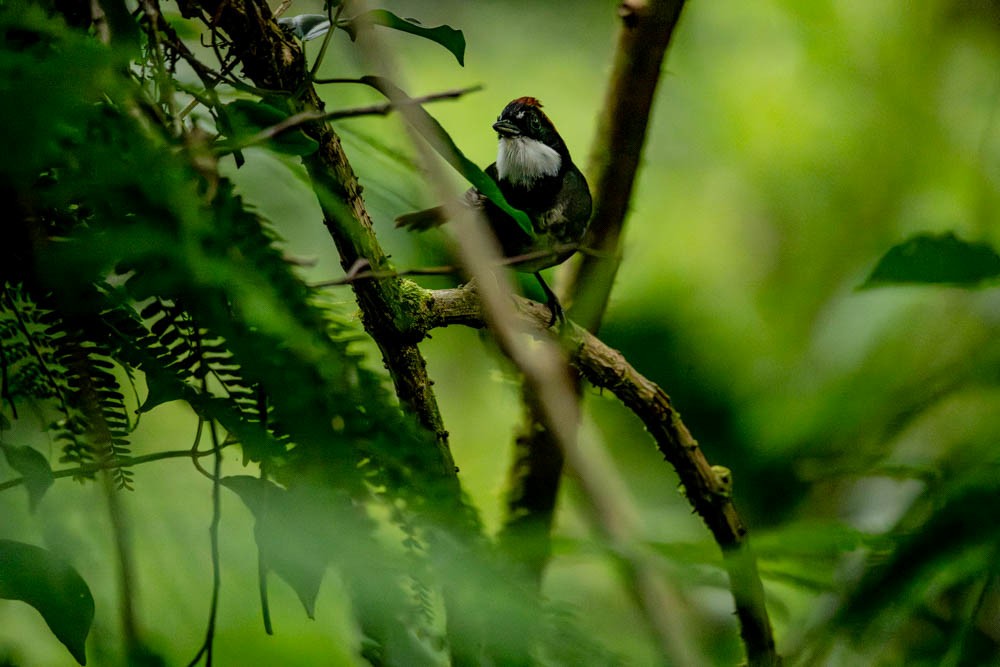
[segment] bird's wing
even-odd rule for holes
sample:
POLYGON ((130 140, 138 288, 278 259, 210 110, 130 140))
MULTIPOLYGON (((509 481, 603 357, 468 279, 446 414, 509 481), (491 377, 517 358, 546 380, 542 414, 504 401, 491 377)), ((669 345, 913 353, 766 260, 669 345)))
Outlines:
POLYGON ((435 207, 398 216, 395 221, 396 228, 404 228, 410 231, 424 231, 439 226, 447 221, 446 209, 442 206, 435 207))
MULTIPOLYGON (((435 207, 402 215, 396 218, 396 228, 402 227, 410 231, 424 231, 441 225, 448 221, 447 213, 444 206, 435 207)), ((463 195, 462 202, 466 205, 474 209, 482 210, 488 198, 474 187, 470 187, 463 195)), ((485 169, 485 173, 496 182, 498 177, 495 162, 485 169)))

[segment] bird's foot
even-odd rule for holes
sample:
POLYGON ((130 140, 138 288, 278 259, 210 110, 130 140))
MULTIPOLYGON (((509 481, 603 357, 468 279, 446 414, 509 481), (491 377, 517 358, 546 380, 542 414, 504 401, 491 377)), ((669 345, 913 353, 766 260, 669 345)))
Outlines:
POLYGON ((549 329, 558 322, 561 328, 565 324, 566 320, 564 311, 558 299, 554 294, 550 294, 547 303, 551 315, 547 325, 549 329))
POLYGON ((537 271, 534 275, 538 281, 546 297, 546 302, 551 314, 547 327, 550 328, 558 321, 561 327, 565 322, 565 318, 564 311, 554 291, 550 288, 542 277, 537 271))

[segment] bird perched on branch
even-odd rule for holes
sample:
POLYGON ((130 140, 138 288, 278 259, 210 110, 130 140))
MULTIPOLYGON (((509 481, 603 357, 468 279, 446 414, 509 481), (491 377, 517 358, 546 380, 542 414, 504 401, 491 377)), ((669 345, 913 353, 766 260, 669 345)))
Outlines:
MULTIPOLYGON (((591 194, 583 174, 574 164, 565 143, 536 98, 522 97, 509 102, 492 126, 498 137, 497 161, 484 171, 497 185, 508 203, 527 214, 534 232, 533 237, 521 228, 517 221, 474 187, 466 192, 464 200, 469 206, 481 210, 514 269, 535 275, 545 294, 552 315, 550 326, 563 317, 561 306, 556 296, 541 276, 540 271, 565 261, 577 250, 588 227, 592 206, 591 194)), ((443 206, 399 216, 396 226, 420 231, 443 224, 448 219, 443 206)))

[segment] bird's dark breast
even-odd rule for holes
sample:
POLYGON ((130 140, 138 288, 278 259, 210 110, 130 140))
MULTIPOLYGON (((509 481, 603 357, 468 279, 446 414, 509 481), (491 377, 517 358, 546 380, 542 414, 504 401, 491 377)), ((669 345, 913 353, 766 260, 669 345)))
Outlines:
POLYGON ((489 201, 485 203, 485 212, 498 239, 506 257, 530 256, 511 267, 520 271, 533 272, 561 263, 574 253, 587 228, 592 206, 590 193, 583 175, 574 167, 561 175, 535 183, 529 190, 501 181, 499 184, 507 202, 528 214, 535 232, 535 239, 530 238, 513 219, 489 201))

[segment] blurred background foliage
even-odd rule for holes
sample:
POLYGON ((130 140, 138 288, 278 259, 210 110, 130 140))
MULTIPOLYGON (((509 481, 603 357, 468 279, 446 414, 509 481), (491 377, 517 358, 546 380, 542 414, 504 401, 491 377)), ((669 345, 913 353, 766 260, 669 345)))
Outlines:
MULTIPOLYGON (((600 337, 667 390, 711 462, 733 470, 735 504, 746 514, 761 564, 780 651, 791 664, 982 665, 1000 662, 1000 446, 1000 291, 918 286, 858 289, 885 251, 917 232, 951 232, 1000 248, 1000 4, 989 0, 821 0, 693 1, 685 8, 660 87, 624 243, 624 261, 600 337)), ((381 6, 431 25, 446 23, 464 31, 468 44, 464 69, 447 52, 406 35, 384 35, 404 64, 407 90, 414 95, 482 83, 485 91, 428 107, 470 158, 484 166, 496 157, 491 122, 508 100, 526 94, 541 98, 579 164, 586 165, 617 30, 613 1, 380 2, 381 6)), ((211 509, 208 483, 179 460, 137 467, 126 506, 135 518, 139 616, 152 647, 172 665, 187 662, 201 638, 211 575, 206 535, 211 509)), ((584 428, 613 454, 642 510, 644 536, 663 554, 662 569, 680 588, 696 641, 713 664, 736 664, 741 654, 731 601, 714 546, 637 420, 605 395, 588 393, 584 428)), ((223 583, 217 641, 219 664, 352 664, 353 624, 337 577, 326 578, 313 623, 306 620, 291 588, 272 585, 273 638, 260 632, 252 517, 234 495, 227 495, 222 526, 223 583)), ((519 391, 507 365, 476 331, 448 328, 423 345, 464 485, 490 531, 498 530, 513 428, 520 418, 519 391)), ((92 664, 116 664, 113 575, 102 555, 111 551, 98 489, 62 481, 53 486, 32 516, 22 492, 0 493, 5 535, 68 553, 95 593, 98 611, 90 646, 92 664)), ((391 226, 394 216, 431 202, 398 119, 367 118, 338 122, 382 242, 400 269, 451 263, 442 236, 409 236, 391 226)), ((565 483, 556 528, 557 552, 544 582, 547 597, 574 607, 593 636, 637 665, 655 659, 633 609, 576 508, 576 488, 565 483)), ((289 254, 317 260, 303 275, 313 281, 337 278, 340 267, 302 168, 292 158, 250 148, 244 168, 222 162, 241 195, 275 225, 289 254)), ((28 665, 70 664, 31 609, 1 602, 0 662, 28 665)), ((174 404, 146 415, 132 442, 136 454, 189 447, 195 423, 191 412, 174 404)), ((363 75, 350 41, 340 32, 320 76, 363 75)), ((380 101, 363 87, 330 86, 323 89, 330 109, 380 101)), ((58 458, 57 447, 29 415, 16 423, 18 439, 58 458)), ((349 318, 357 310, 347 287, 330 288, 327 298, 349 318)), ((287 15, 322 12, 320 4, 297 0, 287 15)), ((379 367, 374 346, 362 343, 372 370, 379 367)), ((232 475, 243 471, 235 453, 225 464, 232 475)), ((419 282, 436 288, 452 281, 437 277, 419 282)))

